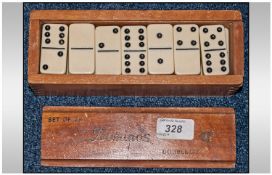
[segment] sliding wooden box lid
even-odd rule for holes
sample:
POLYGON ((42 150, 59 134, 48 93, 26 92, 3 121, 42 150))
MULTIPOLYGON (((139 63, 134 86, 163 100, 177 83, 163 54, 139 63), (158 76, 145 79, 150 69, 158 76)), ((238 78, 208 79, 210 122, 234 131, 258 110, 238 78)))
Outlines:
POLYGON ((226 96, 233 95, 243 85, 244 67, 244 37, 242 17, 240 11, 230 10, 33 10, 30 15, 29 41, 28 56, 28 82, 35 95, 53 95, 86 96, 103 96, 107 95, 114 96, 209 96, 226 96), (62 23, 68 25, 74 23, 90 23, 96 26, 111 25, 116 25, 120 26, 129 25, 144 25, 160 23, 173 24, 186 24, 209 25, 220 24, 229 29, 229 45, 230 73, 224 76, 182 75, 147 75, 143 76, 131 75, 117 75, 75 74, 65 74, 61 75, 51 74, 43 74, 39 73, 40 55, 41 31, 41 26, 46 23, 62 23))
POLYGON ((57 107, 49 106, 43 108, 42 121, 41 162, 42 166, 86 167, 144 167, 148 168, 152 167, 175 168, 234 168, 236 159, 236 143, 235 120, 235 111, 231 108, 181 108, 177 107, 165 108, 161 107, 157 108, 127 107, 57 107))

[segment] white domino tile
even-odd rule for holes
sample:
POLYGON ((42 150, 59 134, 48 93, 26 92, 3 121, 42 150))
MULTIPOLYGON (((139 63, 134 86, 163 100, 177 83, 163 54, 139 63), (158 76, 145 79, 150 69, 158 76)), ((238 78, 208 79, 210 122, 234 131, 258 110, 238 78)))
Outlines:
POLYGON ((174 69, 173 48, 173 29, 172 25, 168 24, 151 24, 147 26, 148 40, 148 70, 150 74, 172 74, 174 73, 174 69))
POLYGON ((148 71, 147 70, 147 34, 146 27, 144 26, 123 26, 121 30, 122 51, 122 74, 125 75, 147 75, 148 71))
POLYGON ((44 24, 42 27, 41 47, 40 66, 40 72, 44 74, 66 74, 67 56, 68 30, 68 26, 64 24, 44 24))
POLYGON ((94 41, 95 43, 95 38, 94 31, 95 33, 95 28, 93 24, 71 24, 69 27, 69 65, 69 73, 74 74, 93 74, 95 69, 95 48, 94 41))
POLYGON ((223 25, 209 25, 205 26, 201 26, 200 29, 201 52, 203 71, 204 75, 225 75, 229 73, 229 59, 227 51, 227 46, 225 29, 223 25))
POLYGON ((97 26, 95 32, 95 74, 114 75, 120 75, 122 71, 121 64, 121 36, 120 27, 116 26, 97 26))
POLYGON ((178 24, 180 25, 175 25, 173 29, 174 37, 174 58, 175 70, 175 74, 180 75, 195 75, 200 74, 201 70, 200 59, 200 52, 199 31, 199 27, 195 24, 178 24))

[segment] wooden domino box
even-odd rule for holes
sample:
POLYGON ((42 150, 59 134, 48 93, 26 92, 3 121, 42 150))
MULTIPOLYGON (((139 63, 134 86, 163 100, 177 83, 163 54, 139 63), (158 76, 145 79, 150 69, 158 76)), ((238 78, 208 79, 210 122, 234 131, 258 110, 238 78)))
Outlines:
POLYGON ((52 107, 48 106, 43 108, 42 121, 41 156, 41 165, 46 166, 79 167, 142 167, 149 168, 153 167, 162 168, 234 168, 236 160, 236 142, 235 119, 235 111, 231 108, 146 108, 116 107, 52 107))
POLYGON ((62 95, 77 96, 110 95, 115 96, 119 95, 126 96, 227 96, 232 95, 243 85, 244 65, 244 44, 243 23, 240 11, 224 10, 213 11, 207 10, 108 10, 38 10, 31 12, 30 17, 29 39, 28 60, 28 81, 30 86, 36 95, 62 95), (64 24, 81 23, 90 23, 96 26, 113 25, 123 26, 124 25, 144 25, 160 23, 161 24, 192 24, 203 25, 220 24, 229 29, 229 61, 230 73, 227 75, 216 75, 212 76, 194 75, 148 75, 140 76, 130 75, 126 76, 122 75, 108 75, 64 74, 60 75, 52 74, 41 74, 39 70, 40 60, 41 34, 41 26, 46 23, 60 23, 64 24))

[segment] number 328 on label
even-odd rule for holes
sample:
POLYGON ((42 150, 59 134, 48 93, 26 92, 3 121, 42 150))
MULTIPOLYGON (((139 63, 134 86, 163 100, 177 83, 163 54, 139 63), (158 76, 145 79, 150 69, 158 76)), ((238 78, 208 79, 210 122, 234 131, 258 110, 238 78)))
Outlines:
POLYGON ((162 139, 167 139, 186 140, 193 140, 194 136, 194 120, 190 119, 184 119, 166 118, 159 118, 157 119, 157 123, 156 132, 157 138, 162 139))

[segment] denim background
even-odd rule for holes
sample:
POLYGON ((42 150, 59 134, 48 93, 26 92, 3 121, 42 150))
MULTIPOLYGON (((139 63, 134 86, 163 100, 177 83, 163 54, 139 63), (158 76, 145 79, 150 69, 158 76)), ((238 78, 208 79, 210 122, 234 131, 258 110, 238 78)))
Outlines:
POLYGON ((24 172, 74 172, 86 172, 90 173, 95 172, 118 172, 159 173, 167 172, 168 173, 178 173, 182 172, 186 173, 197 172, 249 172, 249 156, 248 149, 249 137, 248 90, 248 29, 249 7, 248 3, 24 3, 24 59, 24 146, 24 172), (245 65, 245 71, 244 84, 241 90, 232 97, 143 97, 115 97, 111 96, 101 97, 69 97, 45 96, 39 97, 34 95, 29 86, 27 80, 27 71, 29 24, 29 15, 31 10, 36 10, 38 9, 69 9, 74 10, 105 9, 109 10, 124 9, 132 9, 147 10, 152 9, 175 10, 188 10, 192 9, 209 10, 237 10, 241 11, 244 23, 245 65), (236 168, 232 169, 183 169, 141 168, 72 168, 50 167, 42 167, 40 164, 40 151, 41 129, 41 113, 42 107, 47 105, 58 106, 123 106, 136 107, 138 106, 155 107, 235 107, 236 115, 237 157, 236 168))

